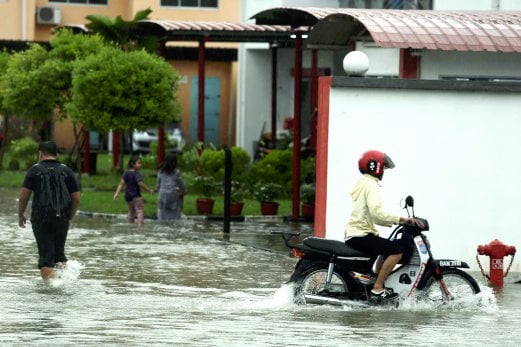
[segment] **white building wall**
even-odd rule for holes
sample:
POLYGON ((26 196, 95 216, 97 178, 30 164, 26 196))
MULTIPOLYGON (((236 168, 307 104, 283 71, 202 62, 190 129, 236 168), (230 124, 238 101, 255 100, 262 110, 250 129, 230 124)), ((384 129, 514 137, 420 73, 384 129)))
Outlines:
POLYGON ((521 1, 517 0, 501 0, 500 3, 500 10, 521 10, 521 1))
POLYGON ((244 48, 239 50, 239 63, 238 84, 238 97, 237 132, 236 137, 237 145, 243 148, 253 156, 254 152, 254 141, 258 140, 264 126, 269 127, 269 125, 264 123, 271 118, 271 66, 266 62, 271 62, 271 53, 269 49, 263 48, 254 48, 254 45, 249 45, 251 48, 244 48))
POLYGON ((521 10, 521 1, 517 0, 433 0, 433 9, 436 10, 521 10))
MULTIPOLYGON (((242 147, 253 156, 254 144, 258 140, 264 125, 266 131, 271 131, 271 51, 267 45, 241 44, 239 50, 238 94, 237 135, 237 145, 242 147)), ((294 65, 294 49, 278 48, 277 111, 277 129, 282 130, 284 118, 293 116, 294 79, 290 72, 294 65)), ((276 7, 338 7, 338 0, 325 0, 318 3, 314 0, 272 0, 270 1, 246 0, 241 2, 241 11, 242 21, 254 22, 248 19, 255 14, 263 10, 276 7)), ((318 62, 319 67, 333 67, 333 53, 329 51, 319 51, 318 62)), ((303 68, 311 68, 311 51, 303 50, 303 68)))
MULTIPOLYGON (((271 52, 267 45, 258 45, 244 44, 240 46, 239 53, 237 135, 237 145, 242 146, 253 156, 254 144, 260 136, 263 124, 268 132, 271 128, 271 52)), ((468 77, 472 76, 489 77, 519 77, 521 73, 519 54, 482 52, 428 51, 421 51, 420 79, 438 79, 442 76, 455 76, 468 77)), ((293 115, 293 77, 290 73, 294 63, 293 49, 278 49, 277 129, 282 129, 283 119, 293 115)), ((357 43, 356 48, 367 54, 370 62, 368 76, 376 76, 397 77, 399 72, 399 49, 379 48, 370 43, 357 43)), ((521 0, 434 0, 434 10, 489 10, 497 8, 503 10, 521 10, 521 0)), ((317 1, 311 0, 273 0, 269 1, 246 0, 241 2, 242 21, 246 21, 255 14, 263 10, 275 7, 318 7, 317 1)), ((342 74, 341 61, 337 56, 343 56, 343 52, 319 51, 319 67, 330 67, 335 74, 342 74)), ((320 1, 320 7, 338 7, 338 0, 320 1)), ((310 51, 305 50, 303 56, 303 66, 308 69, 310 65, 310 51)))
MULTIPOLYGON (((256 144, 262 132, 271 132, 271 59, 272 51, 265 45, 244 44, 239 53, 239 60, 243 62, 245 58, 249 63, 239 65, 239 85, 240 83, 238 102, 237 135, 237 145, 242 147, 253 156, 256 144)), ((294 99, 294 78, 291 72, 294 66, 294 49, 278 48, 277 53, 277 122, 276 126, 279 131, 283 130, 284 118, 293 117, 294 99)), ((318 67, 323 68, 332 68, 333 52, 329 51, 320 51, 318 57, 318 67)), ((311 68, 311 51, 305 50, 303 54, 303 68, 311 68)), ((309 115, 301 114, 302 119, 307 121, 309 115)))
POLYGON ((438 79, 442 76, 477 77, 500 77, 521 78, 521 54, 517 53, 476 52, 438 51, 423 51, 421 59, 421 79, 438 79))
POLYGON ((366 54, 370 62, 368 71, 365 75, 369 76, 375 76, 398 77, 399 71, 399 49, 393 48, 381 48, 372 43, 362 43, 358 42, 355 49, 366 54))
MULTIPOLYGON (((475 91, 360 88, 347 88, 337 87, 331 89, 330 99, 327 181, 326 237, 341 240, 351 207, 349 192, 360 176, 357 165, 358 158, 365 150, 376 149, 387 152, 396 164, 396 169, 386 171, 382 183, 382 203, 387 210, 405 216, 406 212, 400 209, 400 199, 410 194, 416 199, 415 214, 429 220, 431 228, 427 233, 433 247, 434 256, 440 258, 454 258, 467 261, 474 270, 478 270, 475 260, 478 245, 486 244, 497 238, 508 245, 521 247, 521 234, 518 229, 521 187, 518 176, 521 169, 521 161, 516 159, 521 149, 521 138, 519 134, 521 123, 521 99, 519 93, 502 93, 475 91)), ((391 228, 381 228, 381 236, 388 237, 391 228)), ((520 263, 516 261, 511 271, 520 271, 520 263)), ((326 146, 319 138, 319 146, 326 146)), ((482 264, 488 264, 488 259, 483 259, 482 264)), ((316 182, 319 189, 322 182, 316 182)))

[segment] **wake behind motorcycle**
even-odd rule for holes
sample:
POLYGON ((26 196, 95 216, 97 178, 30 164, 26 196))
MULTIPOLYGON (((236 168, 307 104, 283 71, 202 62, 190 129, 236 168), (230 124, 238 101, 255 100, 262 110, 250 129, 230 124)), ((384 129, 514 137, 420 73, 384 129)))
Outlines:
POLYGON ((289 280, 294 286, 294 302, 301 304, 323 304, 342 305, 354 303, 371 304, 389 304, 397 307, 400 299, 414 298, 435 303, 441 303, 474 295, 480 292, 480 287, 473 277, 461 269, 470 267, 465 261, 448 259, 438 260, 434 259, 428 239, 424 232, 429 230, 428 220, 414 216, 414 199, 409 195, 405 200, 405 205, 408 215, 423 221, 424 228, 401 224, 394 229, 389 238, 395 242, 400 242, 405 251, 400 262, 386 280, 385 286, 400 295, 397 300, 376 300, 369 295, 377 276, 372 270, 376 259, 349 247, 344 242, 314 237, 307 237, 301 242, 291 243, 300 234, 283 232, 273 232, 281 234, 287 247, 293 250, 293 254, 299 259, 289 280))

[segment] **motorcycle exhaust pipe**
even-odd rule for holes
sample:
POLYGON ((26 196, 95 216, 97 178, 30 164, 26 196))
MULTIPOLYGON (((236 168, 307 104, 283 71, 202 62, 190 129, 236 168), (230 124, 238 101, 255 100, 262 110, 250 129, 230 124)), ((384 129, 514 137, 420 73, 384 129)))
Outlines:
POLYGON ((309 294, 305 294, 304 296, 306 303, 311 304, 326 304, 338 306, 343 306, 345 301, 343 301, 339 299, 321 296, 319 295, 309 294))

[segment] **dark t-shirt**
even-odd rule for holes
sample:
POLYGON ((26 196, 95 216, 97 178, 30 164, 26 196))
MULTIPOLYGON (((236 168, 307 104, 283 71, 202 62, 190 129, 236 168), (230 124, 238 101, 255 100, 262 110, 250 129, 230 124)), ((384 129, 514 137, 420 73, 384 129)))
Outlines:
POLYGON ((137 197, 141 197, 140 191, 140 187, 138 183, 143 180, 143 179, 140 173, 136 171, 126 171, 123 176, 123 180, 124 180, 126 184, 125 199, 127 201, 131 201, 135 198, 137 197))
POLYGON ((33 210, 37 208, 39 199, 40 191, 40 176, 36 174, 40 171, 38 171, 37 165, 44 165, 57 167, 61 167, 64 173, 66 174, 65 183, 70 194, 80 191, 79 190, 79 186, 75 176, 72 170, 68 167, 61 163, 56 160, 44 160, 39 163, 32 166, 27 172, 24 179, 23 187, 28 189, 32 191, 34 195, 32 201, 32 206, 33 210))

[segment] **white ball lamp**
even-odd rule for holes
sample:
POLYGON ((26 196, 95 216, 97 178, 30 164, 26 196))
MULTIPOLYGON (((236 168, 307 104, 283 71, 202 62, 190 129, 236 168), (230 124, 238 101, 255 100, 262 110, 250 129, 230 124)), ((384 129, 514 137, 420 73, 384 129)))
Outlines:
POLYGON ((343 68, 347 75, 352 76, 364 76, 367 71, 368 71, 369 67, 369 62, 368 58, 366 54, 360 51, 351 51, 344 57, 343 62, 343 68))

